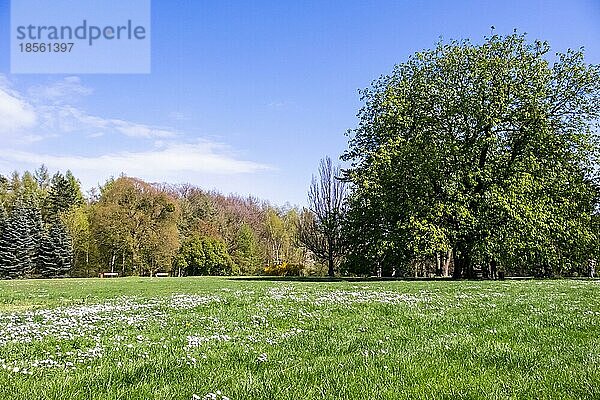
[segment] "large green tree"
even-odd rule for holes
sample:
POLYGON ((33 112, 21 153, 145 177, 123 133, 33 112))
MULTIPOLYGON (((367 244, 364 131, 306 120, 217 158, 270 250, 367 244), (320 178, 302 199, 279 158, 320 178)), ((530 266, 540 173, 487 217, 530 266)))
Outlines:
POLYGON ((583 266, 591 255, 589 249, 597 238, 591 219, 596 210, 598 197, 595 161, 598 151, 595 134, 600 113, 600 69, 585 63, 582 50, 551 56, 548 43, 539 41, 529 42, 524 35, 508 36, 492 36, 479 46, 468 41, 441 43, 433 50, 416 53, 407 62, 397 65, 391 74, 378 79, 363 94, 364 106, 359 113, 359 125, 351 134, 349 149, 343 157, 352 163, 345 177, 353 184, 347 236, 351 242, 349 258, 355 265, 382 264, 388 268, 425 260, 452 251, 455 277, 472 276, 474 267, 498 263, 509 271, 545 274, 566 273, 583 266))
POLYGON ((98 203, 94 205, 91 221, 91 231, 100 243, 100 247, 104 249, 107 261, 106 265, 113 269, 118 256, 121 262, 122 272, 125 273, 126 264, 131 267, 131 272, 136 275, 154 272, 158 270, 170 270, 172 257, 176 254, 179 245, 177 223, 179 213, 176 201, 164 191, 154 186, 135 178, 122 177, 109 183, 103 189, 98 203))

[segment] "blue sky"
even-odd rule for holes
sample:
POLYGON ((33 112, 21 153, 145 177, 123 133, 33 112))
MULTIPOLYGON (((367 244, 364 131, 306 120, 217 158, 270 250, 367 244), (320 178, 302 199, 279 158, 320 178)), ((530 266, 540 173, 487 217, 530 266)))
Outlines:
POLYGON ((433 46, 439 38, 482 40, 494 24, 497 33, 526 32, 531 39, 548 39, 554 52, 584 46, 588 63, 600 64, 600 1, 293 1, 176 1, 156 0, 152 2, 152 74, 31 75, 10 74, 8 49, 10 14, 8 0, 0 0, 0 174, 31 169, 44 162, 51 171, 71 169, 86 189, 122 172, 151 181, 186 182, 225 193, 251 194, 276 203, 305 204, 307 187, 321 157, 328 155, 336 159, 347 147, 346 131, 354 127, 360 103, 358 89, 369 86, 370 82, 416 51, 433 46))

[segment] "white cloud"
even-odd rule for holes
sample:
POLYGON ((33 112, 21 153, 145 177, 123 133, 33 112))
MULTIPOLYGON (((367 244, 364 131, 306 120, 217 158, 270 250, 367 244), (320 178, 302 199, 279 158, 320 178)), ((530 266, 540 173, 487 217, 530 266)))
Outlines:
POLYGON ((29 169, 34 168, 43 163, 51 169, 73 171, 76 176, 80 177, 83 183, 92 186, 98 183, 98 179, 104 179, 110 176, 117 176, 121 173, 142 178, 151 181, 161 182, 166 181, 177 182, 196 181, 198 177, 206 174, 215 175, 229 175, 253 173, 270 170, 270 166, 250 161, 240 160, 230 153, 226 146, 204 141, 192 143, 169 143, 160 148, 146 151, 134 152, 120 152, 88 157, 69 155, 53 155, 7 149, 0 149, 0 160, 7 162, 12 165, 17 164, 29 169))
POLYGON ((109 133, 116 133, 135 138, 151 139, 152 138, 172 138, 180 135, 174 129, 167 127, 159 127, 118 119, 105 118, 88 114, 80 109, 69 105, 47 105, 38 107, 38 111, 41 121, 40 125, 44 130, 63 133, 75 133, 86 136, 95 135, 95 137, 109 133))
POLYGON ((116 130, 127 136, 143 138, 166 138, 173 137, 177 135, 176 131, 166 128, 155 127, 113 119, 111 120, 107 120, 108 125, 113 127, 116 130))
POLYGON ((43 102, 49 101, 53 103, 59 104, 77 101, 80 97, 87 96, 93 93, 92 89, 83 85, 80 78, 76 76, 69 76, 71 77, 66 77, 62 80, 46 85, 39 85, 31 87, 28 92, 34 101, 43 102))
MULTIPOLYGON (((34 169, 43 163, 53 170, 71 170, 80 179, 85 187, 92 187, 111 176, 117 176, 122 173, 155 182, 186 182, 199 183, 215 179, 226 184, 233 182, 233 175, 242 180, 245 174, 253 174, 272 169, 267 165, 242 159, 223 144, 200 139, 185 139, 184 133, 171 128, 94 115, 71 103, 72 99, 93 93, 76 77, 70 77, 46 86, 37 86, 23 92, 26 96, 12 90, 6 78, 0 74, 0 138, 3 142, 0 148, 0 171, 5 173, 14 170, 34 169), (52 146, 68 142, 70 148, 86 148, 84 157, 80 151, 66 152, 52 146), (29 151, 27 145, 40 140, 47 140, 43 144, 44 150, 29 151), (94 147, 105 148, 107 144, 115 151, 94 153, 94 147), (135 145, 135 151, 128 151, 123 147, 126 143, 135 145), (72 136, 56 142, 50 139, 68 135, 72 136), (128 141, 121 140, 123 136, 144 140, 128 141)), ((43 145, 38 143, 36 149, 43 145)))
POLYGON ((135 138, 151 139, 156 138, 172 138, 180 135, 177 131, 169 127, 156 126, 124 120, 93 115, 73 105, 79 98, 92 94, 93 90, 83 85, 79 77, 71 76, 50 84, 33 86, 24 92, 28 95, 24 96, 10 88, 10 83, 6 76, 0 74, 0 134, 12 134, 11 142, 15 144, 32 141, 22 139, 26 137, 41 139, 63 134, 75 133, 88 137, 96 137, 113 133, 135 138))
POLYGON ((0 136, 14 133, 24 129, 33 127, 36 123, 37 117, 33 107, 28 102, 24 100, 16 93, 6 88, 0 87, 0 136))

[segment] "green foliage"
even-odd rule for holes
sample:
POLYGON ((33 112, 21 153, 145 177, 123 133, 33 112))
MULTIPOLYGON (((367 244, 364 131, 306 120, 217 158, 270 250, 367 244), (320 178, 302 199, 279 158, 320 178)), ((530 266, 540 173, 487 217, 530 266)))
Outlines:
POLYGON ((72 263, 71 239, 60 219, 55 221, 48 232, 43 222, 40 208, 32 203, 18 199, 9 215, 0 208, 1 219, 0 224, 0 276, 4 278, 12 278, 46 276, 63 276, 71 270, 72 263))
POLYGON ((50 186, 51 181, 50 180, 50 175, 46 166, 42 164, 39 168, 35 170, 33 176, 37 184, 38 188, 44 191, 48 190, 50 186))
POLYGON ((179 246, 177 223, 179 212, 175 200, 165 192, 138 179, 123 177, 111 182, 102 190, 100 199, 93 207, 91 215, 91 233, 99 241, 100 249, 104 256, 105 264, 110 269, 114 269, 116 256, 120 255, 122 273, 139 274, 153 274, 159 270, 170 271, 172 258, 176 253, 179 246))
POLYGON ((16 253, 16 245, 18 239, 14 224, 14 219, 6 216, 2 224, 0 231, 0 273, 2 278, 7 278, 17 277, 22 274, 21 267, 21 260, 18 259, 16 253))
POLYGON ((270 265, 276 265, 285 262, 296 264, 304 264, 306 255, 302 248, 299 248, 297 244, 297 236, 299 221, 299 215, 296 209, 292 209, 285 211, 279 211, 273 208, 269 208, 266 212, 265 219, 265 239, 267 246, 267 255, 265 264, 270 265))
POLYGON ((72 265, 71 263, 73 252, 71 239, 65 226, 59 219, 51 225, 49 232, 44 232, 41 239, 41 245, 39 251, 39 273, 44 277, 52 278, 53 277, 63 277, 67 275, 71 269, 72 265))
POLYGON ((227 252, 227 248, 223 242, 217 239, 209 237, 195 237, 183 243, 175 259, 175 266, 180 269, 187 275, 230 275, 238 271, 232 259, 227 252))
MULTIPOLYGON (((0 204, 5 208, 0 218, 0 275, 5 277, 68 276, 96 276, 99 272, 114 271, 122 275, 153 275, 157 272, 170 272, 176 276, 181 271, 172 271, 174 258, 178 254, 181 242, 193 237, 210 237, 218 241, 215 249, 209 250, 213 243, 206 243, 210 255, 203 263, 204 271, 194 273, 237 274, 261 274, 264 265, 286 262, 304 266, 306 254, 296 243, 298 214, 295 208, 277 208, 253 198, 225 196, 188 185, 176 186, 149 184, 138 179, 122 176, 117 179, 110 179, 84 201, 78 181, 70 171, 53 174, 51 180, 47 168, 41 166, 32 174, 26 171, 22 174, 14 172, 10 179, 0 177, 0 204), (71 247, 62 249, 71 255, 68 267, 56 257, 54 248, 65 243, 49 243, 54 238, 49 233, 59 223, 65 230, 71 247)), ((189 273, 182 268, 181 274, 189 273)))
POLYGON ((234 247, 232 257, 235 263, 239 267, 242 274, 254 274, 261 265, 261 262, 258 242, 255 234, 250 226, 246 223, 242 223, 235 238, 234 247))
POLYGON ((72 207, 68 210, 62 213, 60 220, 66 229, 72 241, 73 261, 73 273, 77 276, 87 276, 91 274, 90 258, 95 256, 97 252, 97 246, 92 235, 90 220, 91 207, 87 204, 81 205, 72 207))
POLYGON ((365 265, 379 265, 388 270, 397 266, 405 270, 417 259, 431 259, 452 249, 455 277, 472 276, 475 266, 484 268, 491 259, 500 262, 508 272, 547 275, 583 268, 591 254, 590 243, 598 240, 590 221, 597 208, 598 182, 594 163, 599 151, 593 131, 600 114, 600 71, 598 67, 585 65, 581 50, 559 55, 553 66, 546 59, 550 47, 544 42, 527 42, 525 37, 516 34, 507 37, 493 36, 479 46, 466 41, 438 45, 434 50, 417 53, 362 93, 365 106, 361 109, 359 126, 351 133, 350 148, 344 157, 352 164, 345 177, 353 184, 346 234, 350 241, 349 268, 361 271, 365 265))
POLYGON ((64 177, 61 173, 56 173, 51 179, 48 195, 48 212, 51 217, 59 216, 62 212, 68 211, 72 207, 82 205, 84 201, 81 191, 79 182, 75 178, 69 170, 64 177))

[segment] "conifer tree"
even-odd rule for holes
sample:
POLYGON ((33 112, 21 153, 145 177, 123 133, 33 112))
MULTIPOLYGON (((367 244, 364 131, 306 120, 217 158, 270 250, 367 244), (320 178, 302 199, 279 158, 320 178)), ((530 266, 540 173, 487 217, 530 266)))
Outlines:
POLYGON ((47 168, 43 163, 39 168, 35 170, 33 176, 38 185, 38 187, 42 190, 48 190, 48 189, 50 185, 50 176, 47 168))
POLYGON ((61 173, 57 173, 52 177, 49 193, 49 213, 51 218, 52 218, 63 212, 69 210, 72 206, 84 204, 79 183, 69 170, 65 177, 61 173))
POLYGON ((0 233, 0 275, 4 278, 14 278, 19 276, 19 271, 21 271, 20 259, 17 253, 18 247, 18 234, 15 229, 16 223, 16 219, 13 214, 7 218, 2 230, 0 233))
POLYGON ((27 222, 27 235, 29 243, 28 247, 30 262, 26 267, 24 272, 28 277, 36 274, 40 271, 37 271, 39 253, 44 229, 41 211, 38 206, 32 206, 25 209, 25 214, 27 222))
POLYGON ((66 275, 71 269, 72 250, 71 240, 66 229, 60 220, 56 220, 50 228, 49 232, 44 231, 41 236, 41 242, 39 250, 38 267, 42 275, 48 277, 61 277, 66 275))
POLYGON ((0 232, 1 232, 7 222, 8 218, 8 215, 2 201, 0 201, 0 232))
POLYGON ((40 246, 38 256, 37 264, 38 270, 41 275, 45 277, 51 277, 56 275, 57 269, 56 267, 58 263, 55 250, 54 243, 51 239, 49 234, 47 230, 43 230, 41 237, 40 246))
POLYGON ((60 221, 54 226, 56 235, 53 239, 54 239, 59 263, 58 268, 59 268, 60 276, 66 276, 71 269, 73 253, 72 242, 71 238, 64 224, 60 221))
POLYGON ((5 238, 6 233, 9 229, 9 221, 8 214, 2 202, 0 202, 0 276, 3 277, 6 275, 6 264, 8 264, 12 254, 10 243, 6 237, 5 238))
POLYGON ((33 203, 33 199, 28 199, 24 202, 22 198, 19 198, 16 203, 11 214, 10 221, 10 230, 4 234, 5 240, 10 242, 8 248, 12 247, 13 259, 8 267, 11 271, 10 276, 30 276, 34 274, 36 269, 40 238, 42 227, 41 213, 38 206, 33 203))

